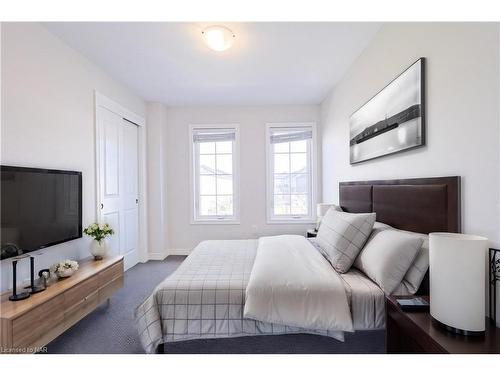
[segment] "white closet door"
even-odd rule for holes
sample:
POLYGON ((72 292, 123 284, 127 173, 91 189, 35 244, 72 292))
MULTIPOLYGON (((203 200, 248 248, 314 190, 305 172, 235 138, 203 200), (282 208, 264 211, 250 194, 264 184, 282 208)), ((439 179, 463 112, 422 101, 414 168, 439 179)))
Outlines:
POLYGON ((127 262, 131 266, 138 262, 138 182, 138 126, 123 119, 123 188, 122 205, 123 219, 122 234, 123 232, 121 250, 125 258, 125 267, 127 267, 127 262))
POLYGON ((99 171, 100 177, 99 190, 100 194, 99 219, 100 223, 107 223, 115 230, 115 234, 109 239, 111 253, 115 255, 122 254, 125 259, 125 269, 130 268, 138 262, 138 148, 138 135, 137 126, 123 119, 119 115, 99 106, 97 119, 99 127, 98 139, 99 147, 99 171))

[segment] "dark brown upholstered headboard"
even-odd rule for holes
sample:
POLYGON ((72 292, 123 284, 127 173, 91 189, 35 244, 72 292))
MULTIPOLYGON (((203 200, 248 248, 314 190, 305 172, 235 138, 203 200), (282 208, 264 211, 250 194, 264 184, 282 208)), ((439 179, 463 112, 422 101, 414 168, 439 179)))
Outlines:
MULTIPOLYGON (((454 232, 459 233, 461 229, 461 209, 460 176, 450 177, 420 178, 412 179, 340 182, 339 187, 339 203, 344 211, 353 213, 376 212, 378 221, 399 229, 428 234, 432 232, 454 232)), ((428 294, 428 277, 426 276, 417 294, 428 294)))
POLYGON ((407 230, 421 233, 440 232, 461 232, 460 183, 460 176, 447 177, 423 178, 412 179, 339 182, 340 205, 344 211, 356 213, 369 212, 377 212, 377 221, 385 223, 399 229, 407 230))

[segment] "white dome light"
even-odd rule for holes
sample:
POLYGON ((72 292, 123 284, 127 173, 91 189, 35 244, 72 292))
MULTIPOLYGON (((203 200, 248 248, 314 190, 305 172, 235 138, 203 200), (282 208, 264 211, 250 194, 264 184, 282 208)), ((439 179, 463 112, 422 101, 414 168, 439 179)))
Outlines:
POLYGON ((231 30, 225 27, 221 26, 210 26, 203 30, 202 33, 205 42, 209 48, 215 51, 225 51, 231 47, 236 36, 231 30))

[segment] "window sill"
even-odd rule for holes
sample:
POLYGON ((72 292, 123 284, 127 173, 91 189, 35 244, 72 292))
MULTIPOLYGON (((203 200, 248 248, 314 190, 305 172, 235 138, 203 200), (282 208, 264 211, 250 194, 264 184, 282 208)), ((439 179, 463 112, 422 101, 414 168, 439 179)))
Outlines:
POLYGON ((312 224, 316 225, 316 220, 314 219, 308 218, 300 219, 296 219, 288 218, 290 219, 284 218, 280 218, 278 219, 267 219, 267 224, 312 224))
POLYGON ((240 221, 239 220, 231 219, 197 219, 193 220, 193 218, 190 223, 192 225, 239 225, 240 221))

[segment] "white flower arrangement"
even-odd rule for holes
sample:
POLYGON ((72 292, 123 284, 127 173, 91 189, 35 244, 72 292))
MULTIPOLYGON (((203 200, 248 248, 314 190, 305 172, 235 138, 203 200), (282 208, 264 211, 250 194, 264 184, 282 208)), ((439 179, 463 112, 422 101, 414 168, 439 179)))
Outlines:
POLYGON ((70 260, 64 260, 53 265, 50 269, 51 273, 55 274, 59 277, 68 277, 78 270, 79 266, 78 262, 70 260))
POLYGON ((107 223, 103 224, 94 223, 85 228, 83 232, 91 237, 92 237, 97 241, 99 242, 106 237, 114 234, 114 231, 107 223))

